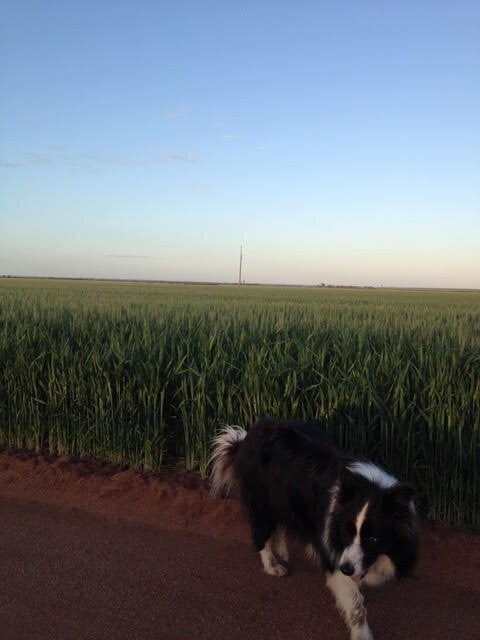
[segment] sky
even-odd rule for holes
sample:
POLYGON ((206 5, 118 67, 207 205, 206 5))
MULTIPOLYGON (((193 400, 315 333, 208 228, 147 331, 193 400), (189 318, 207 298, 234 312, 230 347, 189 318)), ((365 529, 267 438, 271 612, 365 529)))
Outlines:
POLYGON ((386 286, 480 288, 480 3, 476 1, 382 0, 213 1, 3 0, 0 24, 0 274, 19 275, 237 282, 241 245, 244 253, 242 276, 247 282, 386 286))

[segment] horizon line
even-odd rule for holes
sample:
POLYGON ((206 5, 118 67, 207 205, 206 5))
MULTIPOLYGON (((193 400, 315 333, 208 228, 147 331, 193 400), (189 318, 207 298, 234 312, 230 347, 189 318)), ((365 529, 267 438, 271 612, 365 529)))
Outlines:
POLYGON ((45 276, 23 275, 1 274, 0 279, 24 279, 47 280, 77 281, 106 282, 148 283, 155 284, 179 284, 205 286, 223 286, 246 287, 250 286, 259 287, 280 287, 303 288, 326 289, 355 289, 378 290, 437 291, 452 291, 471 292, 480 293, 480 288, 465 287, 419 286, 371 285, 339 284, 306 284, 261 282, 215 281, 176 280, 160 279, 136 278, 120 278, 98 277, 76 276, 45 276))

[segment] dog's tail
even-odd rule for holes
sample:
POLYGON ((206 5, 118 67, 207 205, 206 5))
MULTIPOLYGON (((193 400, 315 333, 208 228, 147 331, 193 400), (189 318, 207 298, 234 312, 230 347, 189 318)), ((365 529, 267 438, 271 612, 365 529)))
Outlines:
POLYGON ((212 466, 211 477, 211 490, 214 495, 221 493, 228 495, 232 489, 235 483, 234 470, 233 466, 236 454, 241 443, 248 433, 242 427, 236 426, 225 426, 217 436, 213 439, 213 451, 210 460, 212 466))

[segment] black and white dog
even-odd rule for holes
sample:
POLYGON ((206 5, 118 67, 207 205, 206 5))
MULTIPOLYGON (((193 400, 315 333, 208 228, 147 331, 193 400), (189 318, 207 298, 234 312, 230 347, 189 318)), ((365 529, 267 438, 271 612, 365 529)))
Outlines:
POLYGON ((309 554, 320 561, 327 574, 327 582, 349 627, 352 640, 372 640, 359 587, 363 585, 378 585, 391 578, 408 575, 415 565, 417 551, 416 514, 412 498, 413 491, 373 463, 348 455, 328 440, 317 425, 294 420, 277 420, 265 419, 256 423, 248 432, 240 427, 227 427, 215 438, 212 459, 212 491, 228 493, 234 486, 238 490, 249 520, 255 546, 260 555, 266 574, 282 577, 287 571, 288 553, 285 531, 290 531, 306 543, 309 554))

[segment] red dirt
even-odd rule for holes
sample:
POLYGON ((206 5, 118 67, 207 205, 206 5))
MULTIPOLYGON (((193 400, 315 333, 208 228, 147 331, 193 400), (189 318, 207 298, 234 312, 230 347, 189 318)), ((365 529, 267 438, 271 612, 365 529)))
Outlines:
MULTIPOLYGON (((233 499, 211 499, 206 484, 196 476, 177 469, 166 477, 148 476, 93 462, 6 452, 0 454, 0 637, 5 640, 184 640, 194 638, 205 640, 289 640, 295 636, 307 640, 347 640, 348 632, 334 606, 321 572, 303 558, 302 550, 294 545, 290 576, 279 579, 263 575, 237 503, 233 499)), ((415 578, 365 591, 369 621, 377 640, 480 640, 480 537, 443 526, 422 528, 420 560, 415 578)))

